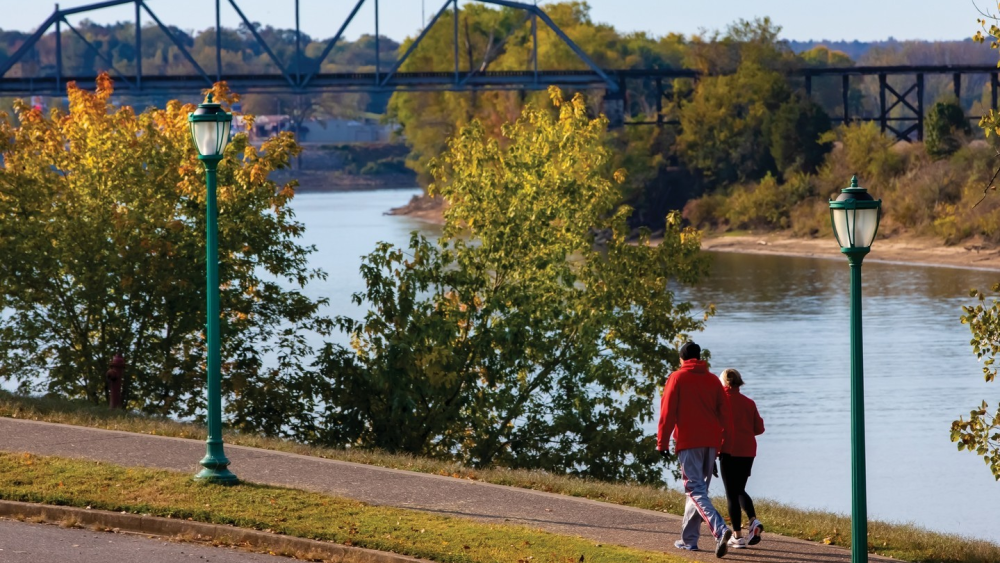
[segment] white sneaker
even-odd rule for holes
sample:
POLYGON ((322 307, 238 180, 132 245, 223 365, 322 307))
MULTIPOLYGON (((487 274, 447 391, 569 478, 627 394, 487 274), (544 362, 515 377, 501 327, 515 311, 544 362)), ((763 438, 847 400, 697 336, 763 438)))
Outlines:
POLYGON ((747 547, 747 545, 744 538, 738 538, 734 536, 727 542, 730 549, 742 549, 747 547))
POLYGON ((747 545, 756 545, 760 543, 762 534, 764 530, 764 527, 760 521, 755 518, 748 524, 748 532, 745 539, 747 545))
POLYGON ((694 551, 699 551, 698 545, 690 545, 686 544, 683 540, 677 540, 674 544, 675 548, 683 550, 694 551))

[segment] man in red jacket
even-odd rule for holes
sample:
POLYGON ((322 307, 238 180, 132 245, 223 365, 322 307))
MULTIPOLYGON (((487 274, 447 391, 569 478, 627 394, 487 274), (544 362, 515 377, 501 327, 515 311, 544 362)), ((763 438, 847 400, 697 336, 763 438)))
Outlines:
POLYGON ((687 499, 682 525, 682 539, 674 543, 676 548, 688 550, 698 550, 701 520, 705 520, 716 542, 715 556, 722 557, 726 554, 732 533, 711 502, 708 491, 717 455, 723 441, 725 430, 730 427, 728 402, 722 384, 716 376, 708 371, 706 362, 700 360, 701 350, 697 344, 688 341, 680 349, 681 367, 668 377, 662 399, 658 430, 657 449, 664 455, 668 455, 670 439, 673 435, 687 499))

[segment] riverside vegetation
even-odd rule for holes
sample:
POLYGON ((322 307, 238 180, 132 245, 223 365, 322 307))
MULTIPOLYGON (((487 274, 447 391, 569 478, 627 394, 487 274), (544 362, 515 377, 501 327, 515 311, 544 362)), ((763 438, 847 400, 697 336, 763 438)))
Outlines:
MULTIPOLYGON (((442 237, 434 243, 415 235, 409 249, 380 244, 361 264, 366 288, 354 298, 369 309, 364 319, 328 319, 318 313, 324 301, 307 299, 300 288, 325 274, 307 267, 311 249, 296 243, 303 230, 288 205, 295 184, 276 185, 269 172, 286 167, 298 149, 289 134, 280 134, 256 149, 237 131, 220 166, 220 274, 222 278, 223 391, 230 425, 238 430, 337 447, 374 448, 457 461, 476 467, 535 468, 608 479, 660 483, 671 460, 661 460, 644 426, 657 390, 678 359, 673 341, 700 327, 711 310, 698 313, 667 290, 670 279, 692 284, 705 270, 698 233, 671 216, 660 245, 628 242, 630 208, 620 205, 624 171, 615 169, 605 140, 606 120, 590 118, 581 95, 568 100, 554 90, 550 104, 528 108, 495 139, 476 121, 461 130, 434 165, 435 189, 453 202, 442 237), (338 328, 350 336, 351 345, 309 346, 309 332, 323 339, 338 328)), ((0 115, 0 310, 0 376, 17 382, 23 392, 47 392, 100 404, 107 401, 106 361, 121 352, 131 365, 122 383, 125 406, 150 415, 203 417, 204 189, 186 118, 193 107, 175 102, 140 113, 111 105, 112 84, 104 74, 94 94, 70 86, 70 108, 45 114, 19 102, 15 119, 0 115)), ((214 98, 228 105, 237 99, 218 83, 214 98)))

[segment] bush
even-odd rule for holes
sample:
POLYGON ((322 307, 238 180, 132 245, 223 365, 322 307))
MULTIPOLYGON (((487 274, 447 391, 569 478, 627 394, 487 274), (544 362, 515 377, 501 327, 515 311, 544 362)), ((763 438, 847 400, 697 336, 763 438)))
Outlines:
MULTIPOLYGON (((882 133, 875 122, 862 122, 839 127, 837 133, 843 145, 844 153, 847 162, 853 173, 868 182, 879 181, 885 181, 902 173, 906 169, 904 157, 897 152, 891 151, 894 141, 882 133)), ((850 178, 842 179, 838 178, 837 182, 843 182, 850 178)))
POLYGON ((810 195, 812 191, 811 184, 808 176, 802 175, 793 176, 787 183, 781 183, 773 176, 769 174, 756 186, 737 188, 730 197, 725 208, 725 215, 731 228, 774 228, 783 229, 788 227, 792 207, 810 195))
POLYGON ((687 220, 689 224, 697 228, 702 228, 719 225, 719 219, 725 216, 725 210, 727 203, 727 199, 725 195, 721 194, 710 194, 699 198, 689 200, 685 206, 682 213, 682 217, 687 220))
POLYGON ((926 117, 925 142, 927 153, 933 157, 940 158, 954 154, 964 143, 964 137, 971 133, 971 128, 963 110, 956 99, 936 102, 926 117))
POLYGON ((404 157, 389 157, 366 163, 361 169, 359 174, 364 175, 402 174, 409 174, 410 170, 406 166, 404 157))

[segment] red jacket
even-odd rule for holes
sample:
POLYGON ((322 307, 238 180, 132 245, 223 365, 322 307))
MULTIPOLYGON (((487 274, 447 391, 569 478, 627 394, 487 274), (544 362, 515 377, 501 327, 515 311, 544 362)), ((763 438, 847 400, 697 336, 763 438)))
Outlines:
POLYGON ((723 386, 718 378, 708 371, 706 362, 699 360, 685 360, 680 368, 668 377, 661 402, 661 410, 658 428, 657 450, 668 451, 671 435, 676 440, 676 451, 701 447, 720 448, 723 441, 724 429, 729 426, 729 409, 723 386))
POLYGON ((731 415, 732 426, 722 447, 722 452, 738 457, 755 457, 757 448, 755 436, 762 434, 765 430, 762 419, 753 400, 741 394, 738 388, 725 388, 731 415))

